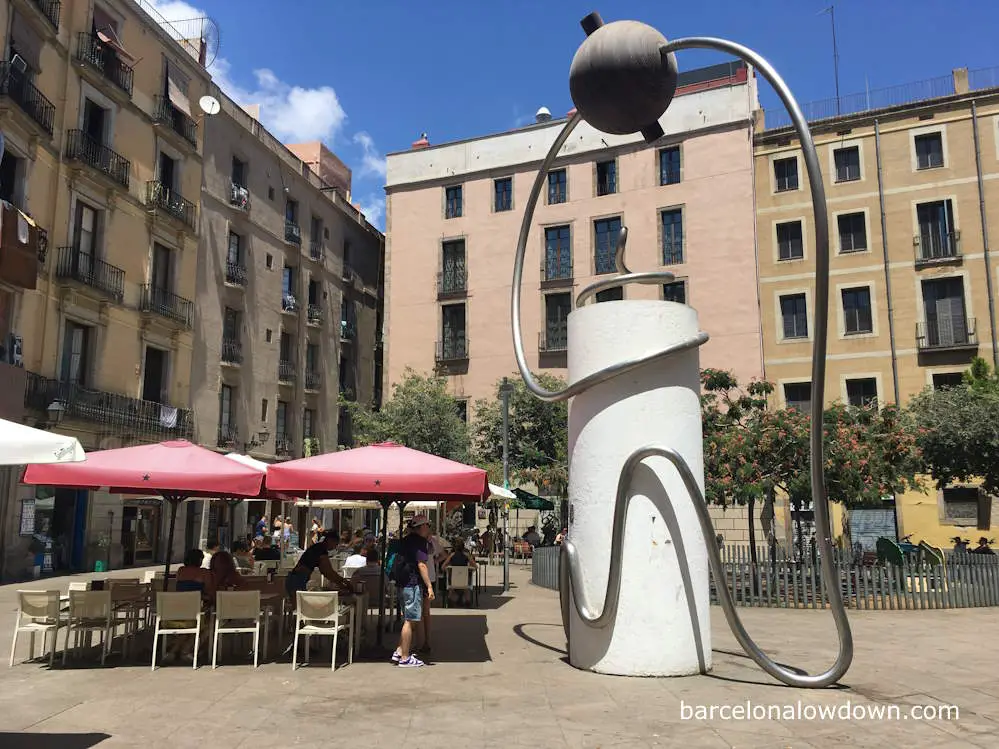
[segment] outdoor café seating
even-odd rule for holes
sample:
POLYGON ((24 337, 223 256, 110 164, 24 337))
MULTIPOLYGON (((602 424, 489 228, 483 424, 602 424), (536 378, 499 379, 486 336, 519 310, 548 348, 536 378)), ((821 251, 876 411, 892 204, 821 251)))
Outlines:
POLYGON ((99 633, 101 637, 101 665, 104 665, 111 643, 113 627, 113 615, 111 590, 89 591, 69 591, 69 606, 63 658, 63 664, 66 664, 70 648, 69 643, 72 636, 74 644, 74 650, 79 649, 83 635, 89 636, 94 633, 99 633))
POLYGON ((181 635, 194 635, 196 644, 193 656, 193 668, 198 669, 198 653, 204 617, 201 600, 201 594, 195 591, 190 592, 157 592, 156 597, 156 611, 151 664, 151 671, 156 668, 158 646, 161 637, 181 635))
POLYGON ((220 636, 236 634, 253 634, 254 668, 259 666, 260 627, 263 614, 261 607, 261 595, 259 590, 248 591, 219 591, 216 596, 215 622, 212 653, 212 669, 217 668, 217 664, 220 636))
POLYGON ((23 590, 18 592, 18 609, 10 657, 9 666, 13 666, 19 633, 25 632, 30 635, 30 643, 29 658, 35 658, 35 638, 38 633, 43 634, 42 651, 44 653, 49 634, 53 634, 49 662, 51 668, 53 664, 57 647, 58 631, 62 624, 60 609, 61 602, 59 590, 45 591, 23 590))
POLYGON ((307 651, 309 646, 309 638, 315 636, 329 636, 333 638, 332 645, 331 670, 335 670, 338 635, 341 630, 346 630, 348 637, 348 663, 353 664, 354 640, 354 608, 348 605, 341 605, 337 591, 298 591, 292 662, 292 669, 296 671, 298 663, 298 650, 301 637, 305 637, 307 651))

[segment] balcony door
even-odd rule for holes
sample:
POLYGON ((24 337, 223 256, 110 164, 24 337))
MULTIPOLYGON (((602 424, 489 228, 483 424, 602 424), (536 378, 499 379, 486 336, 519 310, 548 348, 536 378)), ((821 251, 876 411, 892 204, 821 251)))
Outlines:
POLYGON ((143 375, 142 400, 158 403, 166 402, 167 367, 168 355, 165 350, 146 345, 143 366, 143 375))
POLYGON ((161 304, 166 302, 166 296, 171 287, 172 267, 172 254, 170 249, 158 244, 154 244, 152 269, 150 281, 158 300, 161 304))
POLYGON ((963 279, 959 277, 927 280, 922 281, 928 343, 932 346, 947 346, 968 343, 968 330, 963 285, 963 279))
POLYGON ((443 242, 442 249, 442 268, 443 272, 442 283, 442 289, 445 293, 461 291, 465 288, 466 271, 465 240, 443 242))
POLYGON ((243 261, 242 244, 240 235, 233 232, 229 232, 228 239, 227 263, 233 266, 243 266, 243 261))
POLYGON ((442 306, 442 337, 443 351, 446 358, 459 358, 466 355, 466 309, 464 304, 455 304, 442 306))
MULTIPOLYGON (((94 144, 99 146, 105 144, 105 138, 109 116, 109 111, 90 99, 85 99, 83 118, 83 125, 82 129, 94 144)), ((94 154, 95 160, 98 154, 94 154)))
POLYGON ((920 236, 921 253, 924 259, 950 258, 956 255, 954 220, 952 203, 949 199, 916 205, 920 236))
POLYGON ((9 148, 4 151, 0 165, 0 198, 20 208, 24 208, 25 160, 10 152, 9 148))
POLYGON ((571 293, 559 293, 545 295, 546 317, 546 342, 548 350, 564 350, 567 346, 567 319, 572 307, 571 293))
POLYGON ((80 386, 85 386, 89 384, 89 363, 92 328, 70 321, 66 321, 64 331, 63 350, 60 379, 65 382, 80 386))
POLYGON ((96 253, 98 218, 97 211, 90 206, 78 200, 75 209, 73 232, 75 251, 73 260, 74 264, 74 271, 79 274, 78 278, 89 279, 94 271, 94 262, 96 253))
POLYGON ((227 443, 234 439, 235 416, 234 415, 234 388, 228 385, 223 384, 220 389, 219 404, 219 441, 227 443))
POLYGON ((171 193, 175 191, 177 174, 177 161, 161 151, 159 157, 159 181, 171 193))

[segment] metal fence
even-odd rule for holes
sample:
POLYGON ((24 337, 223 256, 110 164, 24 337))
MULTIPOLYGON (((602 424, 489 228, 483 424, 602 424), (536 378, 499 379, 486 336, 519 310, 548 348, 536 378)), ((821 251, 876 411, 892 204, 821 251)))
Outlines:
MULTIPOLYGON (((947 552, 943 564, 906 557, 901 565, 879 563, 851 552, 835 551, 833 556, 844 601, 849 608, 871 610, 935 609, 999 606, 999 556, 947 552)), ((749 546, 727 546, 721 549, 725 580, 738 606, 788 608, 825 608, 829 603, 829 591, 822 582, 819 561, 807 554, 800 559, 780 548, 771 558, 767 548, 758 548, 756 562, 752 562, 749 546)), ((559 547, 535 548, 532 564, 532 583, 553 590, 558 590, 559 547)), ((717 588, 719 582, 711 577, 711 603, 718 603, 717 588)))

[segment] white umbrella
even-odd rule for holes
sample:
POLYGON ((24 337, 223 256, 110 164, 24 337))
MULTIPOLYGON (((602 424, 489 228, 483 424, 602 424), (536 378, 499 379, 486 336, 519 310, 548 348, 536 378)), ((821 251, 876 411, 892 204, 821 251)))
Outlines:
POLYGON ((495 497, 508 500, 516 499, 516 494, 512 491, 491 483, 489 485, 491 497, 495 497))
POLYGON ((0 465, 19 465, 82 462, 86 457, 82 447, 76 438, 37 429, 18 423, 0 419, 0 465))

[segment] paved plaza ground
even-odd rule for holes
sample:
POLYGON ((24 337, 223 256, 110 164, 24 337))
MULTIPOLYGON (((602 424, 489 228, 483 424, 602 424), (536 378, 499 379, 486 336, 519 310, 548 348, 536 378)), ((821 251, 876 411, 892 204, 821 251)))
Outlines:
MULTIPOLYGON (((112 657, 105 668, 88 664, 50 671, 41 661, 0 668, 0 749, 111 747, 225 748, 270 746, 441 747, 720 747, 999 747, 999 613, 994 609, 853 612, 856 657, 842 689, 807 691, 779 687, 740 652, 719 609, 713 607, 714 669, 710 675, 675 679, 634 679, 600 676, 567 666, 556 593, 530 585, 528 568, 514 566, 510 596, 483 595, 480 609, 435 610, 434 665, 420 670, 401 670, 383 662, 356 662, 331 674, 327 661, 292 673, 288 662, 198 668, 169 666, 150 673, 147 660, 127 665, 112 657), (749 699, 755 704, 880 705, 958 705, 961 717, 947 720, 821 720, 741 721, 681 719, 681 705, 742 705, 749 699)), ((834 629, 828 612, 743 609, 745 622, 764 647, 781 661, 814 669, 825 666, 834 654, 834 629)), ((15 590, 26 585, 0 586, 0 632, 9 639, 16 607, 15 590)), ((66 587, 69 577, 29 587, 66 587)), ((495 567, 489 573, 490 585, 500 576, 495 567)))

